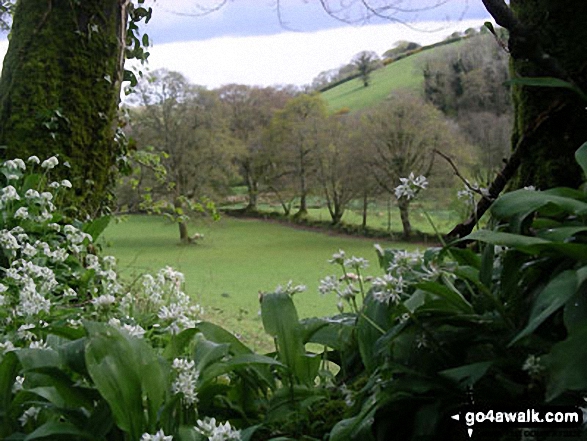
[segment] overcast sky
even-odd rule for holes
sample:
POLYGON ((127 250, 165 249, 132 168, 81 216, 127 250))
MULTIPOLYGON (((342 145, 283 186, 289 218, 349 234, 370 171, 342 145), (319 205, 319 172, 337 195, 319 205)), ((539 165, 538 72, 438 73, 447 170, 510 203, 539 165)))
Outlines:
MULTIPOLYGON (((398 40, 407 40, 427 44, 441 40, 455 31, 463 31, 470 27, 479 28, 489 17, 480 0, 417 0, 371 1, 372 4, 394 4, 399 9, 422 9, 416 12, 393 12, 391 21, 379 19, 361 20, 364 9, 347 10, 343 13, 357 24, 353 26, 331 17, 321 8, 319 0, 281 0, 278 11, 275 0, 229 0, 218 11, 200 15, 207 9, 212 9, 222 2, 215 0, 157 0, 153 5, 154 11, 152 20, 144 29, 151 38, 149 69, 166 68, 181 72, 193 83, 213 88, 232 83, 255 85, 293 84, 300 86, 309 83, 322 71, 338 67, 349 62, 353 55, 363 50, 371 50, 381 54, 392 47, 398 40), (434 8, 425 8, 439 3, 446 3, 434 8)), ((7 45, 5 38, 0 43, 0 57, 4 56, 7 45)), ((330 4, 334 7, 340 4, 338 0, 331 0, 330 4)))

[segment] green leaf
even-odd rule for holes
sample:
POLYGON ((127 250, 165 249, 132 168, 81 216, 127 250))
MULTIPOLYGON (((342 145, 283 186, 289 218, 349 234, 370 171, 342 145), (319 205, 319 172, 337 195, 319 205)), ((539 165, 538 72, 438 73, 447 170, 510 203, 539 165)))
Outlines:
POLYGON ((8 435, 10 430, 10 422, 7 418, 12 401, 13 396, 12 389, 13 386, 20 367, 18 358, 14 352, 8 352, 3 357, 0 363, 0 435, 2 438, 8 435))
POLYGON ((261 304, 262 321, 266 332, 276 339, 278 356, 281 362, 290 368, 296 380, 306 384, 313 384, 319 365, 319 359, 306 354, 302 339, 302 334, 297 312, 292 299, 287 293, 280 292, 267 294, 262 297, 261 304))
POLYGON ((523 77, 519 78, 513 78, 505 82, 505 84, 526 86, 535 87, 564 88, 571 90, 579 95, 582 99, 587 101, 587 95, 579 88, 571 83, 558 78, 550 77, 523 77))
POLYGON ((489 361, 487 362, 480 362, 440 371, 439 374, 440 375, 458 383, 461 386, 472 386, 485 375, 487 371, 494 362, 489 361))
POLYGON ((584 174, 584 176, 587 180, 587 143, 586 141, 575 153, 575 158, 577 162, 582 169, 584 174))
POLYGON ((148 34, 144 33, 142 37, 142 42, 143 46, 148 46, 149 44, 149 38, 148 34))
POLYGON ((499 232, 487 230, 478 230, 465 237, 463 240, 475 240, 492 244, 497 245, 505 246, 517 249, 528 253, 532 254, 536 251, 532 247, 536 245, 550 244, 551 242, 539 238, 510 233, 499 232))
POLYGON ((201 322, 197 324, 196 329, 204 334, 204 336, 209 340, 218 343, 226 343, 230 345, 230 352, 235 355, 240 354, 248 354, 253 352, 236 337, 230 332, 219 326, 209 322, 201 322))
POLYGON ((546 400, 550 401, 554 399, 564 392, 570 390, 579 391, 583 391, 587 389, 587 359, 587 347, 585 343, 587 340, 587 324, 585 324, 571 332, 565 340, 558 343, 553 346, 549 354, 542 357, 548 372, 548 379, 546 395, 546 400))
POLYGON ((111 220, 111 216, 103 216, 96 219, 91 222, 84 225, 83 231, 88 234, 92 237, 94 243, 98 238, 108 226, 111 220))
POLYGON ((430 282, 423 282, 416 285, 416 288, 426 292, 432 293, 441 298, 454 308, 463 313, 473 313, 473 309, 470 303, 463 297, 461 293, 455 291, 437 282, 430 282))
POLYGON ((549 281, 549 282, 538 295, 531 309, 530 316, 527 326, 508 344, 510 346, 530 334, 551 315, 561 307, 574 295, 577 290, 577 272, 570 269, 559 274, 549 281))
POLYGON ((563 242, 579 233, 587 231, 587 226, 568 226, 564 227, 550 228, 536 232, 537 236, 543 239, 555 242, 563 242))
POLYGON ((81 430, 70 423, 53 421, 49 421, 41 426, 24 438, 25 441, 48 438, 49 439, 61 439, 65 436, 69 439, 87 439, 92 440, 96 439, 91 433, 81 430))
POLYGON ((129 434, 131 439, 139 439, 143 433, 154 427, 159 409, 164 401, 168 385, 168 372, 161 363, 152 348, 144 341, 126 335, 114 328, 104 324, 87 322, 85 326, 90 335, 86 350, 86 364, 90 375, 98 390, 108 403, 118 427, 129 434))
POLYGON ((503 195, 494 202, 491 208, 492 214, 499 219, 508 219, 518 215, 525 217, 534 212, 544 208, 556 209, 560 212, 579 215, 587 212, 587 203, 568 197, 562 196, 546 191, 517 190, 503 195))

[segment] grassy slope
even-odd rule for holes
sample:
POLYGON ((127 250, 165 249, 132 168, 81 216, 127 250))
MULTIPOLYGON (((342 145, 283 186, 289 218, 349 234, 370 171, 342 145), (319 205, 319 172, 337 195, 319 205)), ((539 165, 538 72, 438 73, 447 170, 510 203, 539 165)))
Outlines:
POLYGON ((402 89, 417 92, 422 91, 423 83, 422 67, 427 57, 434 56, 441 56, 444 51, 451 49, 463 43, 457 42, 416 53, 373 72, 371 84, 365 88, 359 79, 351 80, 323 93, 322 96, 326 101, 331 112, 335 112, 340 109, 346 107, 353 111, 370 107, 385 99, 391 92, 402 89))
MULTIPOLYGON (((340 272, 326 261, 339 249, 344 249, 348 254, 365 257, 372 262, 371 269, 374 274, 379 274, 373 242, 368 240, 328 235, 261 221, 224 218, 219 222, 210 225, 192 226, 190 230, 205 233, 205 239, 197 245, 187 246, 178 245, 177 227, 159 218, 142 216, 131 216, 127 222, 110 225, 103 235, 106 245, 104 251, 117 257, 123 274, 136 275, 146 272, 156 272, 159 268, 169 265, 183 272, 186 278, 186 292, 198 300, 206 309, 206 318, 242 334, 246 341, 258 347, 266 345, 267 339, 258 316, 258 291, 272 291, 278 284, 285 284, 291 279, 296 284, 306 284, 309 290, 294 297, 301 317, 318 316, 336 313, 335 296, 321 297, 317 290, 320 279, 327 275, 336 274, 340 272)), ((412 245, 407 245, 409 249, 417 248, 412 245)))

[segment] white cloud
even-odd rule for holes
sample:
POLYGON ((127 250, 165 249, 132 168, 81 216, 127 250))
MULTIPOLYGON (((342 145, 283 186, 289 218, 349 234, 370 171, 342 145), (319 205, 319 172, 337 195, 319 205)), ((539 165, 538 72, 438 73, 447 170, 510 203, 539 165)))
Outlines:
MULTIPOLYGON (((309 83, 322 71, 338 67, 349 62, 353 55, 363 50, 371 50, 381 54, 392 47, 399 40, 415 41, 421 44, 428 44, 439 41, 456 31, 462 31, 470 27, 478 28, 483 24, 483 20, 469 20, 448 24, 441 22, 417 23, 418 31, 399 24, 372 25, 359 27, 345 27, 309 33, 286 32, 274 35, 241 37, 223 37, 200 41, 187 41, 156 45, 150 48, 149 69, 165 68, 183 73, 192 83, 205 86, 212 89, 225 84, 234 83, 263 86, 292 84, 301 86, 309 83), (424 32, 423 29, 436 29, 436 32, 424 32)), ((7 40, 0 40, 0 61, 4 57, 8 44, 7 40)))
POLYGON ((293 84, 298 85, 308 84, 322 71, 338 67, 349 62, 353 55, 363 50, 371 50, 381 54, 392 47, 399 40, 417 41, 421 44, 429 44, 443 39, 455 31, 462 31, 470 27, 480 28, 484 20, 470 20, 448 25, 440 22, 418 23, 418 31, 399 24, 375 25, 359 27, 346 27, 310 33, 299 33, 287 32, 271 36, 227 37, 217 38, 201 41, 189 41, 156 45, 150 49, 149 68, 153 70, 159 68, 165 68, 183 73, 192 83, 213 88, 230 83, 257 85, 293 84), (422 29, 436 29, 436 32, 423 32, 422 29))

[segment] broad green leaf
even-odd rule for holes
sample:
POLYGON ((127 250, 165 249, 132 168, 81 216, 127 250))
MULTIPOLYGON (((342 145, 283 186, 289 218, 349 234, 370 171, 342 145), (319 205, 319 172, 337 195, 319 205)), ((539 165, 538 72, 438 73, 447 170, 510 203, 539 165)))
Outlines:
POLYGON ((228 331, 219 326, 209 322, 201 322, 197 324, 196 329, 203 333, 208 340, 218 343, 228 343, 230 346, 230 352, 235 355, 252 353, 253 351, 243 344, 238 338, 228 331))
POLYGON ((85 225, 83 231, 91 236, 94 243, 98 238, 103 232, 109 224, 111 220, 111 216, 102 216, 85 225))
POLYGON ((582 99, 587 101, 587 95, 579 88, 573 84, 558 78, 552 77, 521 77, 519 78, 513 78, 505 82, 505 84, 527 86, 537 87, 560 88, 565 88, 571 90, 579 95, 582 99))
POLYGON ((184 353, 187 347, 199 331, 197 328, 188 328, 173 336, 172 336, 171 340, 167 345, 163 353, 164 357, 171 360, 178 357, 184 353))
POLYGON ((549 282, 538 295, 531 309, 529 320, 527 326, 508 344, 510 346, 530 334, 541 324, 556 311, 561 307, 574 295, 577 290, 577 273, 570 269, 559 274, 549 281, 549 282))
POLYGON ((392 314, 394 306, 379 302, 373 298, 372 292, 369 292, 365 300, 363 308, 357 323, 357 338, 362 361, 368 371, 373 372, 379 365, 380 361, 376 349, 377 341, 384 335, 381 330, 386 331, 392 328, 394 324, 394 319, 392 319, 392 314))
POLYGON ((586 141, 575 153, 575 158, 578 164, 579 164, 583 171, 585 179, 587 179, 587 143, 586 141))
POLYGON ((59 355, 54 349, 37 349, 24 348, 16 352, 24 371, 46 367, 54 367, 58 368, 61 367, 61 360, 59 355))
POLYGON ((374 437, 371 430, 378 404, 374 397, 370 397, 364 402, 360 413, 356 417, 340 420, 333 428, 330 434, 329 441, 346 441, 351 440, 374 441, 374 437))
POLYGON ((454 259, 458 264, 464 265, 468 265, 476 268, 480 268, 481 264, 481 259, 478 254, 469 249, 451 248, 446 248, 446 250, 454 259))
POLYGON ((461 386, 472 386, 481 378, 485 375, 487 371, 493 363, 489 361, 487 362, 480 362, 461 366, 445 370, 439 372, 440 375, 458 383, 461 386))
POLYGON ((346 315, 341 315, 325 318, 316 318, 306 319, 301 321, 303 342, 306 343, 310 342, 323 345, 342 352, 351 342, 356 322, 356 316, 348 314, 346 315))
POLYGON ((587 388, 587 358, 587 324, 583 325, 571 332, 565 340, 558 343, 553 346, 549 354, 542 357, 548 372, 548 381, 546 395, 546 400, 551 401, 566 391, 585 391, 587 388))
POLYGON ((163 366, 151 347, 144 341, 128 336, 109 326, 97 323, 84 323, 90 335, 86 351, 86 362, 89 373, 98 390, 108 403, 117 425, 133 439, 139 439, 141 434, 154 427, 159 409, 164 400, 168 384, 168 372, 163 366))
POLYGON ((215 343, 208 340, 200 333, 195 336, 196 344, 194 351, 194 359, 196 363, 196 369, 201 372, 202 372, 210 365, 220 360, 228 355, 230 346, 225 343, 215 343))
POLYGON ((536 245, 549 244, 550 242, 546 240, 534 237, 525 236, 517 234, 484 230, 478 230, 466 236, 463 240, 475 240, 492 244, 497 245, 505 246, 518 249, 518 250, 532 253, 534 252, 531 247, 536 245))
POLYGON ((562 212, 573 214, 582 214, 587 213, 587 203, 567 197, 560 196, 546 192, 525 190, 517 190, 503 195, 494 202, 491 208, 492 215, 500 219, 507 219, 517 215, 521 215, 526 216, 545 207, 551 206, 562 212))
POLYGON ((13 396, 12 391, 13 386, 20 367, 18 358, 14 352, 7 352, 3 357, 0 363, 0 436, 5 437, 10 433, 10 421, 6 420, 6 416, 8 415, 13 396))
POLYGON ((275 338, 277 346, 278 356, 281 362, 290 368, 296 380, 306 384, 310 384, 314 381, 319 365, 311 356, 306 355, 302 339, 302 334, 297 312, 292 299, 287 293, 279 292, 264 295, 261 302, 261 309, 263 325, 267 333, 275 338))
POLYGON ((454 291, 441 283, 429 281, 430 282, 425 282, 419 283, 415 286, 420 290, 431 293, 443 299, 455 309, 464 313, 472 313, 473 309, 470 303, 463 297, 461 293, 454 291))
POLYGON ((63 439, 64 436, 67 439, 83 439, 92 440, 96 439, 93 434, 81 430, 70 423, 54 421, 49 421, 38 428, 24 438, 25 441, 41 439, 63 439))
POLYGON ((566 226, 564 227, 550 228, 542 230, 537 232, 537 236, 543 239, 555 242, 562 242, 575 235, 579 233, 587 231, 587 226, 566 226))

